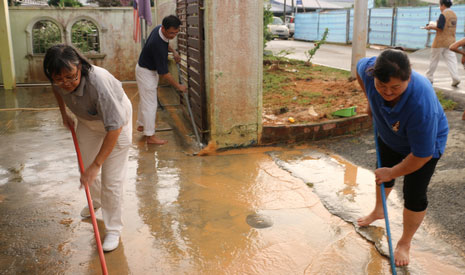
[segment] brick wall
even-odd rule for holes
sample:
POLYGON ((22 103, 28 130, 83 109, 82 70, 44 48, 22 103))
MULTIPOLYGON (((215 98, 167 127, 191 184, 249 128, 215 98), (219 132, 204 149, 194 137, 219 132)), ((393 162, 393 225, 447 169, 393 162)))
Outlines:
POLYGON ((333 120, 314 124, 296 125, 270 126, 263 126, 262 136, 260 142, 261 145, 267 145, 281 143, 293 143, 303 141, 307 141, 318 140, 330 137, 339 136, 358 132, 364 129, 368 129, 372 126, 372 122, 368 115, 359 115, 352 117, 333 120))

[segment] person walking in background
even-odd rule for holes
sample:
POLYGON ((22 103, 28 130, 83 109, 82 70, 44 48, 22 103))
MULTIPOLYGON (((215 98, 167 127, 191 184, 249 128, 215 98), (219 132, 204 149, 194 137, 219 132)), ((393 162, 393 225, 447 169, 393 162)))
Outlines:
POLYGON ((157 144, 161 145, 167 143, 167 140, 160 139, 155 136, 155 126, 157 106, 157 96, 159 77, 160 76, 179 91, 183 92, 187 92, 187 87, 175 81, 168 69, 168 51, 172 51, 175 61, 179 63, 181 59, 179 55, 169 44, 169 40, 174 39, 178 33, 180 28, 181 22, 176 16, 171 15, 164 18, 161 25, 154 28, 148 38, 143 48, 136 66, 136 77, 140 98, 137 122, 137 130, 143 133, 146 138, 146 142, 150 144, 157 144))
MULTIPOLYGON (((76 128, 76 134, 82 157, 85 170, 80 179, 82 185, 89 184, 93 205, 96 210, 101 207, 106 233, 102 247, 104 251, 112 251, 118 247, 121 232, 123 227, 122 216, 123 187, 126 177, 129 149, 132 142, 132 106, 119 81, 105 69, 92 65, 73 47, 65 45, 55 45, 47 50, 43 64, 44 73, 51 82, 53 91, 58 103, 64 125, 70 128, 76 128), (65 104, 77 118, 76 126, 73 118, 66 112, 65 104)), ((81 217, 90 217, 90 212, 87 205, 81 212, 81 217)))
MULTIPOLYGON (((460 39, 462 40, 457 41, 450 46, 449 49, 454 52, 458 53, 462 55, 461 60, 461 62, 465 69, 465 53, 464 49, 465 45, 465 38, 460 39)), ((462 120, 465 120, 465 110, 462 115, 462 120)))
POLYGON ((403 195, 404 200, 403 221, 403 232, 394 252, 394 258, 396 266, 404 266, 409 264, 409 253, 412 239, 425 217, 428 204, 427 189, 438 161, 444 152, 449 131, 447 118, 431 84, 425 77, 416 72, 411 70, 410 61, 404 52, 396 50, 385 50, 377 57, 361 59, 357 65, 357 79, 368 100, 369 104, 367 111, 372 118, 378 130, 378 137, 379 151, 382 167, 375 170, 376 190, 376 199, 375 206, 371 213, 357 220, 359 226, 367 226, 376 220, 384 218, 380 184, 385 183, 386 199, 393 188, 396 178, 404 176, 403 195))
POLYGON ((440 0, 439 4, 441 13, 435 25, 429 24, 424 28, 428 30, 435 30, 436 34, 431 49, 431 58, 429 67, 426 73, 426 77, 433 83, 434 79, 433 75, 436 70, 439 60, 442 55, 447 65, 447 67, 452 78, 452 86, 457 87, 460 83, 457 66, 456 54, 449 50, 449 46, 455 42, 455 38, 457 22, 457 15, 449 8, 453 5, 451 0, 440 0))

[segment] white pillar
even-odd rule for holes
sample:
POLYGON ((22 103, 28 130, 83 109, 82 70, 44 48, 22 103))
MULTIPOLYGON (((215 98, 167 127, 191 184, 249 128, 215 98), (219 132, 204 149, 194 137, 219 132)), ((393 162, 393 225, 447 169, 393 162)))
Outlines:
POLYGON ((210 126, 211 141, 215 143, 218 148, 245 146, 259 143, 262 126, 262 96, 263 66, 263 1, 229 1, 207 0, 203 2, 205 7, 205 35, 206 81, 208 113, 210 126))
POLYGON ((3 80, 4 85, 5 89, 13 89, 16 87, 15 72, 12 42, 10 26, 8 4, 8 0, 1 0, 0 9, 0 58, 3 80))
POLYGON ((352 48, 351 71, 351 76, 356 78, 356 67, 358 60, 366 56, 367 26, 367 0, 355 0, 354 11, 354 21, 352 43, 352 48))
MULTIPOLYGON (((162 23, 162 20, 167 16, 172 15, 176 15, 176 1, 170 0, 156 0, 155 3, 156 10, 155 11, 155 15, 153 19, 153 24, 152 28, 162 23)), ((176 43, 172 44, 175 45, 176 43)))

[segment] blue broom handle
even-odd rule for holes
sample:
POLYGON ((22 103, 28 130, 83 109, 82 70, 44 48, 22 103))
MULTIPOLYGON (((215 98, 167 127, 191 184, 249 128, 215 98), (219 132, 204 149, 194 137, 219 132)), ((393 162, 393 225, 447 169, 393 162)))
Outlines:
MULTIPOLYGON (((381 183, 380 187, 381 191, 382 201, 385 220, 386 229, 387 233, 389 250, 390 256, 390 262, 391 266, 392 274, 395 275, 397 274, 395 265, 394 258, 392 243, 392 239, 390 229, 386 200, 385 189, 384 183, 381 183)), ((375 122, 373 119, 374 136, 376 149, 377 161, 377 167, 380 168, 382 167, 378 143, 378 134, 375 122)))

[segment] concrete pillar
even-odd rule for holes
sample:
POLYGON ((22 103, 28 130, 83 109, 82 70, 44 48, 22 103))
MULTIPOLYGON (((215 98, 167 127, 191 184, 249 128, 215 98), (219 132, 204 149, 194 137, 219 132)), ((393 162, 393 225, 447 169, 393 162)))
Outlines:
POLYGON ((13 53, 12 42, 10 27, 9 15, 8 8, 8 0, 1 0, 0 17, 0 57, 3 80, 4 85, 5 89, 13 89, 16 87, 15 72, 13 53))
POLYGON ((208 114, 211 131, 211 141, 215 143, 218 148, 245 146, 258 143, 262 129, 262 115, 263 43, 263 1, 254 1, 232 0, 226 1, 204 0, 205 12, 205 48, 206 70, 206 83, 208 114))
POLYGON ((155 1, 156 5, 155 17, 153 21, 154 22, 154 26, 158 25, 162 23, 163 18, 169 15, 176 15, 176 1, 172 0, 157 0, 155 1))
POLYGON ((351 71, 351 76, 356 78, 356 67, 358 60, 366 56, 367 34, 367 0, 355 0, 354 11, 354 21, 352 43, 352 48, 351 71))

